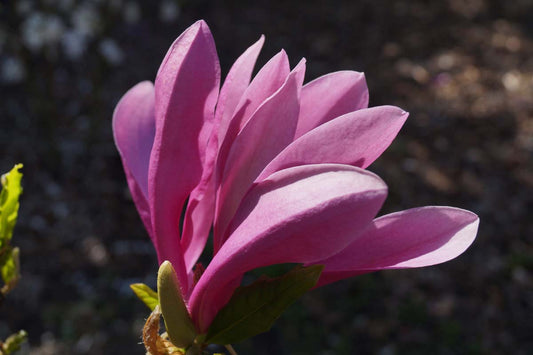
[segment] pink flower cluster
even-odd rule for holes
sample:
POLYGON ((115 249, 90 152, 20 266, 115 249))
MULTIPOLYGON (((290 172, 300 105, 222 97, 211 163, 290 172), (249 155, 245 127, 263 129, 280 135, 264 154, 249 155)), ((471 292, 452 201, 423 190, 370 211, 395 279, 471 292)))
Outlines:
POLYGON ((387 186, 377 175, 365 170, 392 142, 409 114, 393 105, 368 108, 368 92, 363 74, 352 71, 333 72, 303 85, 306 65, 303 58, 291 71, 286 53, 281 51, 266 63, 251 80, 252 71, 264 41, 263 36, 236 60, 220 88, 220 67, 213 38, 205 22, 198 21, 186 30, 171 46, 158 71, 155 82, 141 82, 128 91, 117 105, 113 120, 114 135, 134 201, 158 254, 159 261, 169 260, 175 268, 189 312, 199 332, 205 332, 217 313, 229 300, 245 272, 260 267, 282 263, 321 264, 325 266, 318 285, 377 270, 427 266, 447 261, 461 254, 474 241, 479 221, 474 213, 457 208, 431 206, 411 209, 375 218, 387 195, 387 186), (214 256, 197 282, 194 278, 194 267, 206 244, 213 227, 214 256), (180 229, 182 212, 185 220, 180 229))

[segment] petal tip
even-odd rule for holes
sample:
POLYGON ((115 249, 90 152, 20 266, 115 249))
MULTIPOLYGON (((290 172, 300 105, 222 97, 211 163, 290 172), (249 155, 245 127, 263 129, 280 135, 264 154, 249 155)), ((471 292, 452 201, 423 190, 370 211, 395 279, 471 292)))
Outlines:
POLYGON ((208 27, 207 22, 203 19, 199 19, 201 20, 197 20, 194 24, 189 27, 189 28, 202 27, 208 27))

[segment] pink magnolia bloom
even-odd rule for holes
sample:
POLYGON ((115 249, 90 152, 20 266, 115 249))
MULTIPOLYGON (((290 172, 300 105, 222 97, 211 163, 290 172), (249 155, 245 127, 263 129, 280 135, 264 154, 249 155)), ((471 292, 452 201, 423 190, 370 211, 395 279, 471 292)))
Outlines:
POLYGON ((205 22, 198 21, 186 30, 171 46, 158 71, 155 82, 141 82, 127 92, 116 107, 113 120, 114 135, 134 201, 158 254, 159 261, 169 260, 176 270, 184 298, 198 331, 205 332, 217 313, 229 300, 245 272, 260 267, 280 263, 325 264, 319 285, 377 270, 427 266, 447 261, 461 254, 474 241, 479 221, 474 213, 457 208, 432 206, 412 209, 375 218, 386 197, 387 187, 379 177, 365 169, 389 146, 408 116, 406 112, 394 106, 368 107, 368 93, 363 73, 343 71, 328 74, 303 85, 306 60, 302 59, 291 71, 286 53, 281 51, 266 63, 251 81, 254 65, 264 41, 263 36, 239 57, 231 68, 220 90, 220 67, 213 38, 205 22), (193 268, 204 248, 213 226, 214 257, 196 283, 193 268), (184 211, 183 226, 180 231, 180 217, 184 211))

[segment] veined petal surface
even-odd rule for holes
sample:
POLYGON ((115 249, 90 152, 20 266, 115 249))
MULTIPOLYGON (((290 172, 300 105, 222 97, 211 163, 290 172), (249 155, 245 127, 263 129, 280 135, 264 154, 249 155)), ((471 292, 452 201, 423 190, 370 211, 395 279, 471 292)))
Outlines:
MULTIPOLYGON (((264 43, 264 35, 259 40, 251 46, 235 61, 228 74, 221 89, 215 115, 216 121, 220 122, 217 134, 218 142, 222 142, 237 106, 250 84, 251 76, 258 56, 264 43)), ((276 73, 286 77, 289 71, 285 72, 286 60, 281 56, 274 58, 280 61, 275 63, 271 67, 267 65, 267 69, 275 70, 276 65, 281 65, 281 70, 276 70, 276 73)), ((281 80, 277 78, 270 83, 275 87, 280 85, 279 80, 281 80)), ((262 80, 263 72, 257 81, 262 80)))
POLYGON ((391 106, 381 106, 367 109, 363 109, 343 115, 327 122, 305 134, 292 143, 270 162, 257 179, 259 181, 276 171, 297 165, 324 163, 333 163, 346 164, 366 168, 383 153, 393 140, 407 118, 408 114, 399 108, 391 106))
POLYGON ((242 202, 227 232, 229 236, 209 265, 193 291, 190 301, 191 312, 202 332, 206 330, 218 310, 226 303, 245 272, 255 268, 278 263, 312 263, 337 253, 349 244, 372 220, 381 206, 386 196, 386 186, 380 178, 370 172, 346 165, 322 164, 302 166, 279 171, 258 184, 250 190, 242 202))
POLYGON ((299 111, 299 98, 305 72, 305 60, 302 60, 289 75, 278 91, 269 98, 258 108, 238 135, 231 148, 223 175, 219 192, 214 230, 214 247, 216 253, 224 241, 224 232, 238 207, 240 202, 255 179, 268 163, 284 148, 293 140, 299 111))
POLYGON ((378 218, 344 250, 328 259, 317 263, 326 265, 318 285, 323 285, 344 278, 368 272, 386 269, 413 268, 434 265, 448 261, 456 257, 465 251, 475 239, 479 223, 478 217, 473 212, 453 207, 427 206, 393 213, 378 218))
POLYGON ((144 81, 131 88, 121 99, 115 109, 113 116, 113 132, 116 145, 120 153, 132 197, 143 222, 150 236, 152 237, 151 215, 148 203, 148 173, 149 161, 155 134, 154 87, 150 81, 144 81))
POLYGON ((191 193, 186 211, 181 241, 187 272, 190 273, 205 246, 214 216, 215 192, 215 182, 214 169, 220 142, 224 136, 236 106, 249 85, 254 65, 264 42, 264 35, 259 40, 245 51, 236 61, 230 70, 221 89, 216 108, 215 117, 210 139, 206 148, 206 159, 201 180, 191 193))
POLYGON ((309 131, 334 118, 356 110, 368 107, 368 101, 369 97, 364 74, 353 71, 340 71, 327 74, 316 79, 305 85, 302 90, 301 107, 300 115, 296 132, 296 139, 309 131))
POLYGON ((155 129, 154 87, 152 83, 148 81, 144 81, 131 88, 120 100, 115 109, 113 116, 113 130, 115 142, 122 158, 138 185, 146 199, 148 198, 148 171, 149 161, 154 139, 155 129))
POLYGON ((203 21, 198 21, 186 30, 172 45, 158 73, 155 83, 155 106, 156 132, 149 166, 149 202, 152 215, 152 224, 158 253, 159 261, 169 260, 175 268, 185 296, 187 289, 187 276, 180 243, 179 220, 186 198, 201 179, 204 165, 206 161, 205 150, 213 125, 214 110, 217 100, 220 77, 220 70, 214 42, 208 27, 203 21))
POLYGON ((243 94, 226 128, 226 124, 221 124, 219 131, 219 149, 216 166, 216 186, 220 185, 220 181, 226 165, 227 158, 234 141, 238 134, 259 107, 282 86, 290 72, 289 62, 286 52, 282 51, 269 60, 259 71, 243 94))

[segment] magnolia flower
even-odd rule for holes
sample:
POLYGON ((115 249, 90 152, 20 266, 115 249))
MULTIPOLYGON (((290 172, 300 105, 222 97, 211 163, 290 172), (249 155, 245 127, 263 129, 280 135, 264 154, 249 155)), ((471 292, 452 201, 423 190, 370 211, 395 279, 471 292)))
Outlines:
POLYGON ((267 62, 251 81, 254 65, 264 41, 263 36, 235 61, 220 89, 220 68, 213 38, 205 22, 198 21, 186 30, 171 46, 158 71, 155 82, 141 82, 127 92, 116 107, 113 120, 114 135, 135 204, 156 249, 160 263, 168 259, 175 268, 182 295, 194 325, 199 333, 205 332, 221 308, 228 302, 246 272, 256 268, 282 263, 319 264, 325 266, 317 285, 323 285, 348 277, 378 270, 427 266, 447 261, 461 254, 474 241, 479 219, 474 213, 457 208, 432 206, 407 210, 375 218, 386 197, 387 187, 379 177, 365 169, 389 146, 408 116, 402 109, 391 106, 368 108, 368 93, 363 73, 343 71, 327 74, 304 85, 305 62, 303 58, 291 71, 287 55, 283 50, 267 62), (195 266, 213 228, 214 256, 202 275, 195 266), (185 220, 180 228, 182 212, 185 220))

